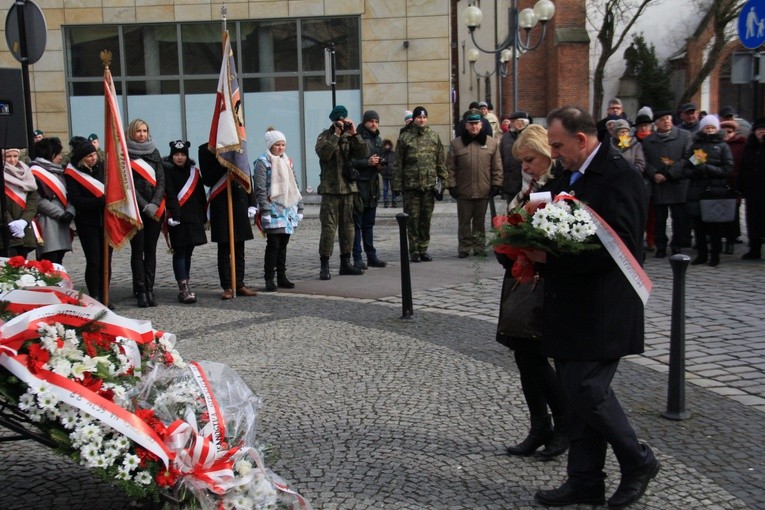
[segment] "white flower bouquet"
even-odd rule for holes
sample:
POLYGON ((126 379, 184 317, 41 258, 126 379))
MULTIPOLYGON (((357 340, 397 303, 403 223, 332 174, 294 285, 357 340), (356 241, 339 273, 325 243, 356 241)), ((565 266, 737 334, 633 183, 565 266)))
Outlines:
MULTIPOLYGON (((51 286, 51 271, 5 260, 5 268, 0 268, 0 283, 8 284, 0 295, 0 399, 19 410, 57 449, 121 488, 132 497, 162 497, 181 505, 209 509, 311 508, 309 504, 262 464, 261 452, 256 448, 255 425, 260 402, 236 373, 221 364, 209 362, 186 363, 175 348, 175 335, 153 329, 149 322, 124 318, 111 312, 96 301, 67 288, 51 286)), ((68 281, 58 270, 58 284, 68 281)))

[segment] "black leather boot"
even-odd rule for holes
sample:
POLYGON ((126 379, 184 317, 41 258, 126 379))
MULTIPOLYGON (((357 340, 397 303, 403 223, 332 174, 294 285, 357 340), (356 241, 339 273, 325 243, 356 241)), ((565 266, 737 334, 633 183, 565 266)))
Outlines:
POLYGON ((543 416, 531 416, 531 427, 528 436, 519 444, 507 448, 508 455, 526 456, 530 456, 539 448, 549 442, 553 434, 552 420, 548 414, 543 416))
POLYGON ((146 299, 148 306, 153 307, 159 306, 158 305, 153 294, 153 290, 147 290, 146 293, 146 299))
POLYGON ((564 416, 554 416, 554 426, 552 435, 549 441, 543 450, 538 453, 543 460, 549 460, 566 452, 569 447, 569 440, 564 416))
POLYGON ((329 265, 329 257, 321 257, 320 262, 321 262, 320 275, 320 280, 330 280, 331 278, 330 270, 329 265))
POLYGON ((278 287, 282 288, 291 289, 295 288, 295 284, 288 279, 285 272, 277 272, 277 283, 278 287))
POLYGON ((387 262, 380 259, 375 255, 371 255, 373 256, 367 256, 367 266, 369 267, 382 268, 387 266, 387 262))
POLYGON ((365 264, 361 255, 357 257, 354 255, 353 267, 362 270, 362 271, 367 269, 368 268, 367 264, 365 264))
POLYGON ((271 273, 267 273, 264 275, 265 285, 265 290, 268 292, 276 292, 277 290, 277 286, 275 282, 274 281, 274 275, 272 271, 271 273))
POLYGON ((145 308, 149 306, 147 294, 144 286, 139 286, 137 290, 138 292, 136 297, 137 299, 137 306, 141 308, 145 308))
POLYGON ((339 273, 341 275, 364 275, 364 270, 358 268, 351 264, 351 254, 341 255, 341 263, 339 273))

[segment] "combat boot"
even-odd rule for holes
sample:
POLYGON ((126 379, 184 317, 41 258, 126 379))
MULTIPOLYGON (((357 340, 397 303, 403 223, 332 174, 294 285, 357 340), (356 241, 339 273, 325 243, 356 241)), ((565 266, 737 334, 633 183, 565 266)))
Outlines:
POLYGON ((320 280, 330 280, 331 278, 330 270, 329 265, 329 257, 321 257, 320 262, 321 262, 320 275, 320 280))
POLYGON ((351 254, 341 255, 341 263, 339 273, 341 275, 364 275, 364 270, 358 268, 351 264, 351 254))

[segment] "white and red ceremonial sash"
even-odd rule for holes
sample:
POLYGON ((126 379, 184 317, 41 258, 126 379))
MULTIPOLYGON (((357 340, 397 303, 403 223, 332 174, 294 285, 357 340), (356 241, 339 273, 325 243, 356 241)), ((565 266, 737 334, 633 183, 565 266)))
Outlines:
POLYGON ((20 207, 24 210, 26 207, 26 202, 27 192, 22 190, 17 187, 10 184, 6 181, 5 190, 5 195, 9 198, 20 207))
POLYGON ((209 190, 207 200, 207 219, 210 220, 210 205, 213 200, 221 193, 226 190, 227 182, 227 176, 223 175, 209 190))
POLYGON ((181 189, 178 194, 178 201, 180 206, 182 207, 192 195, 198 184, 200 180, 200 172, 199 168, 193 167, 190 172, 189 176, 183 187, 181 189))
POLYGON ((85 188, 93 195, 98 198, 104 196, 104 184, 90 175, 75 168, 73 165, 69 164, 65 169, 64 173, 72 178, 85 188))
POLYGON ((30 169, 33 175, 47 186, 56 196, 65 208, 68 205, 67 192, 65 185, 60 179, 43 167, 36 165, 32 165, 30 169))
POLYGON ((640 298, 644 305, 647 303, 652 286, 650 279, 634 256, 611 226, 590 207, 573 196, 566 193, 562 193, 556 196, 555 201, 564 200, 571 200, 587 211, 592 217, 596 226, 596 234, 619 268, 625 276, 640 298))
MULTIPOLYGON (((130 160, 130 165, 133 170, 147 181, 155 188, 157 185, 156 173, 153 167, 141 158, 130 160)), ((166 205, 164 196, 153 218, 158 221, 162 216, 164 214, 166 205)))

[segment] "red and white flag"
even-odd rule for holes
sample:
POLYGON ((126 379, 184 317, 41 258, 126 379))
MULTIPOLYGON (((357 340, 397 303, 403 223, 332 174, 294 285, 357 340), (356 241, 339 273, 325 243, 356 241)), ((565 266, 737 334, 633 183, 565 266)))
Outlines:
POLYGON ((245 189, 249 193, 251 189, 250 167, 247 153, 246 134, 243 120, 244 116, 238 83, 235 63, 227 30, 224 34, 224 49, 223 58, 216 97, 216 103, 212 121, 208 145, 209 150, 215 153, 220 164, 227 168, 233 176, 245 189))
POLYGON ((104 166, 106 203, 105 218, 105 227, 109 242, 112 247, 118 249, 131 239, 143 226, 137 202, 127 146, 115 89, 110 71, 107 66, 104 73, 105 111, 105 159, 104 166))

